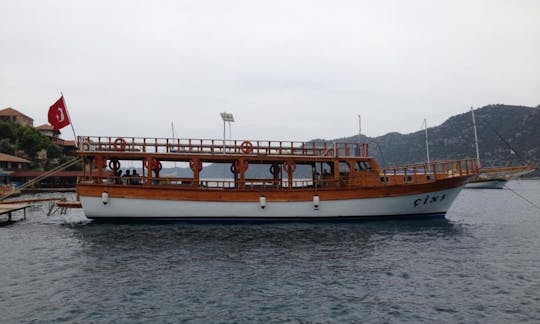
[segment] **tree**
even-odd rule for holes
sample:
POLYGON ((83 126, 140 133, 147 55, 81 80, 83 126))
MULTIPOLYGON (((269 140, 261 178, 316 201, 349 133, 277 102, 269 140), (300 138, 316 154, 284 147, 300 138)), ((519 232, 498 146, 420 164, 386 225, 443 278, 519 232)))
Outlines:
POLYGON ((37 152, 43 149, 47 149, 48 146, 52 144, 48 138, 43 135, 35 129, 31 127, 22 127, 19 131, 19 137, 17 145, 19 149, 25 151, 32 159, 35 158, 37 152))
POLYGON ((57 158, 61 158, 63 155, 62 149, 55 144, 51 142, 49 146, 47 148, 47 154, 48 158, 52 159, 57 158))
POLYGON ((6 139, 15 142, 17 138, 17 129, 19 125, 11 122, 0 122, 0 139, 6 139))
POLYGON ((13 140, 7 138, 4 138, 0 139, 0 152, 7 154, 12 155, 15 153, 15 149, 16 147, 13 140))

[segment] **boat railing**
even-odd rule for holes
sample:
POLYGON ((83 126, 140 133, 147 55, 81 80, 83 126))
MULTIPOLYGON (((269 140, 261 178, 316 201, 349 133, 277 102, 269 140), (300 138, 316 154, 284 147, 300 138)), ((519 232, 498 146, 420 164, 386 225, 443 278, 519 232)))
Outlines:
POLYGON ((282 179, 248 179, 244 180, 224 179, 202 179, 197 181, 192 178, 178 177, 162 177, 158 178, 136 177, 137 178, 111 176, 107 177, 89 176, 79 178, 79 183, 84 184, 98 184, 108 186, 166 186, 181 188, 191 188, 195 187, 201 190, 208 189, 230 189, 234 188, 253 189, 272 189, 276 190, 287 189, 294 189, 320 187, 335 187, 343 184, 343 181, 332 179, 319 180, 307 179, 292 180, 282 179))
POLYGON ((369 177, 374 172, 378 172, 379 179, 374 180, 386 185, 416 184, 456 177, 478 175, 478 169, 475 158, 465 160, 439 161, 428 163, 405 165, 385 168, 352 175, 346 173, 337 177, 318 178, 314 176, 313 179, 297 179, 293 180, 268 178, 252 178, 243 180, 237 179, 196 179, 192 177, 153 177, 139 176, 133 177, 91 174, 80 178, 79 183, 113 185, 167 185, 183 187, 193 187, 215 189, 231 188, 262 189, 272 188, 277 189, 307 188, 360 187, 376 185, 369 177))
POLYGON ((358 143, 326 142, 320 141, 301 142, 297 141, 250 140, 193 139, 130 137, 119 137, 79 136, 77 139, 80 152, 116 152, 139 153, 180 154, 220 154, 277 155, 307 156, 328 157, 368 157, 368 144, 358 143))
POLYGON ((407 183, 413 181, 416 176, 426 176, 428 180, 435 180, 443 178, 449 178, 459 176, 473 175, 478 174, 478 168, 476 159, 465 159, 463 160, 435 161, 433 162, 387 167, 380 170, 380 177, 388 182, 388 177, 403 177, 407 183))
MULTIPOLYGON (((144 176, 131 177, 103 176, 89 175, 79 179, 81 183, 111 185, 130 185, 190 187, 196 187, 200 189, 226 189, 230 188, 253 189, 287 189, 310 188, 337 188, 374 185, 374 182, 364 183, 366 179, 363 175, 351 176, 341 176, 337 178, 311 179, 300 179, 294 180, 266 178, 254 178, 242 180, 236 179, 195 179, 191 177, 166 177, 152 178, 144 176)), ((379 181, 384 185, 390 185, 417 184, 449 178, 474 175, 479 174, 475 159, 467 159, 469 160, 441 161, 429 163, 408 165, 384 168, 379 171, 379 181)))

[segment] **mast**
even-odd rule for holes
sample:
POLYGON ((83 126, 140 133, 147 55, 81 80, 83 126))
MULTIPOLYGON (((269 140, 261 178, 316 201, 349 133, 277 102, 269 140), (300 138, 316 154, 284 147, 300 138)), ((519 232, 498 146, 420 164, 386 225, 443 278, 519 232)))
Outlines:
POLYGON ((358 135, 358 148, 357 146, 358 156, 362 155, 361 154, 360 148, 361 146, 361 116, 359 113, 358 115, 359 130, 358 135))
MULTIPOLYGON (((171 127, 173 143, 174 144, 176 137, 174 123, 175 122, 171 121, 171 127)), ((175 160, 174 165, 174 171, 176 175, 176 169, 177 165, 175 160)), ((178 143, 179 145, 179 142, 178 143)))
POLYGON ((474 140, 476 152, 477 166, 479 168, 481 168, 479 152, 478 140, 476 123, 475 118, 474 110, 472 106, 471 108, 471 112, 473 124, 474 136, 474 140))
POLYGON ((427 120, 428 119, 424 119, 425 133, 426 150, 427 158, 427 163, 429 166, 430 162, 429 145, 428 133, 427 120))
POLYGON ((358 142, 360 145, 361 141, 361 116, 362 115, 358 114, 359 124, 358 142))
POLYGON ((61 91, 61 96, 65 110, 73 132, 75 144, 77 149, 79 148, 79 146, 76 133, 74 127, 73 123, 69 115, 69 111, 68 113, 66 102, 62 92, 61 91))

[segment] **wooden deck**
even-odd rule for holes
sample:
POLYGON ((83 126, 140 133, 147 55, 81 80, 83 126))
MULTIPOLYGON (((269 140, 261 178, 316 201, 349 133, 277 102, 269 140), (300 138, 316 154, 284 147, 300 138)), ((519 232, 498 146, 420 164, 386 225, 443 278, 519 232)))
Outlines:
POLYGON ((12 213, 22 210, 24 214, 23 219, 26 219, 26 209, 31 205, 25 204, 0 204, 0 216, 2 216, 7 215, 7 219, 0 219, 0 226, 8 225, 13 223, 15 222, 12 218, 12 213))
POLYGON ((79 153, 117 153, 122 152, 134 154, 149 153, 172 154, 185 154, 212 155, 225 154, 229 155, 288 156, 335 157, 339 156, 346 157, 368 157, 368 145, 357 143, 327 142, 308 142, 261 140, 232 140, 204 139, 175 139, 165 138, 121 137, 78 136, 79 153))

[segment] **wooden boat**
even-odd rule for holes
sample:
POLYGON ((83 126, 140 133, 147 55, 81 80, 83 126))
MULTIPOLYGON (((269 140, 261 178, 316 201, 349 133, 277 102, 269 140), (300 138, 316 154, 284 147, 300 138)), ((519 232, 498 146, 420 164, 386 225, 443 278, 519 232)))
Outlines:
POLYGON ((518 166, 514 167, 499 167, 483 168, 479 169, 479 174, 470 181, 465 187, 469 189, 503 189, 507 181, 511 180, 532 172, 536 169, 534 166, 518 166))
POLYGON ((368 153, 368 145, 355 143, 292 142, 249 140, 226 140, 101 137, 79 137, 79 154, 84 160, 84 176, 78 180, 78 195, 86 216, 95 220, 274 220, 334 220, 394 217, 416 217, 443 216, 467 181, 478 173, 475 160, 446 161, 382 168, 368 153), (189 166, 191 177, 166 176, 163 167, 172 166, 176 163, 189 166), (230 169, 229 179, 212 179, 204 176, 205 170, 217 167, 230 169), (127 167, 141 170, 136 178, 118 177, 118 171, 127 167))
POLYGON ((471 113, 473 125, 475 150, 476 150, 476 163, 479 168, 479 174, 475 177, 473 177, 465 187, 469 189, 503 189, 507 181, 524 175, 533 172, 537 167, 526 165, 522 166, 504 167, 481 167, 476 121, 473 107, 471 109, 471 113))

